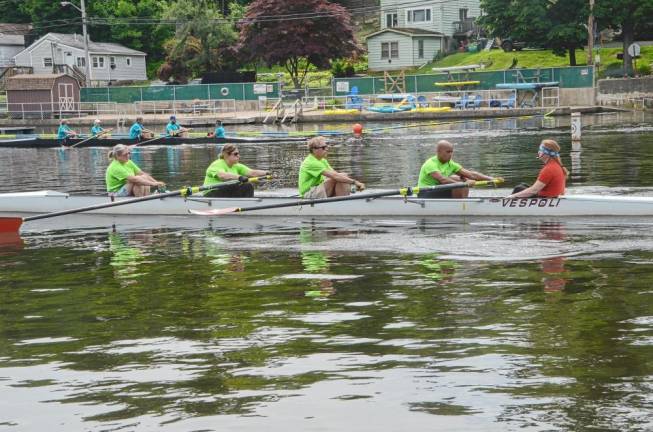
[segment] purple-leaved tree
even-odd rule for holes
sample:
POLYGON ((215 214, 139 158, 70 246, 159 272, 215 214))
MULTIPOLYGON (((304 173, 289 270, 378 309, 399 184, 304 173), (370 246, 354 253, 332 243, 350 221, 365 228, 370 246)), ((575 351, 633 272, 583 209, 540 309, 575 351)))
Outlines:
POLYGON ((282 65, 289 72, 295 88, 301 88, 311 64, 319 68, 328 68, 332 59, 353 57, 360 53, 360 48, 355 39, 350 15, 344 7, 325 0, 256 0, 248 6, 247 11, 241 22, 238 48, 244 55, 243 61, 252 62, 263 61, 267 66, 282 65))

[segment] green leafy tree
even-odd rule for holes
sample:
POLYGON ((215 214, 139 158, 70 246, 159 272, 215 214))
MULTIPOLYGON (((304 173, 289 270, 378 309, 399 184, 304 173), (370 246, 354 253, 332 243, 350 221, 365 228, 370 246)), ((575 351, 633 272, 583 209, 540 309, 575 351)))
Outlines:
POLYGON ((157 21, 161 17, 166 4, 164 0, 96 0, 88 2, 88 13, 91 23, 89 30, 92 40, 103 41, 109 41, 122 44, 130 48, 140 50, 148 54, 148 62, 156 62, 164 59, 163 43, 174 34, 174 26, 160 26, 157 21))
POLYGON ((601 27, 606 27, 610 26, 621 29, 622 34, 623 46, 624 73, 632 76, 633 72, 632 58, 626 49, 634 42, 636 33, 639 31, 649 30, 651 25, 653 14, 653 0, 597 0, 594 11, 601 27))
POLYGON ((487 28, 491 35, 505 38, 509 36, 516 40, 523 41, 530 45, 551 48, 556 55, 565 55, 568 51, 570 65, 576 65, 575 50, 584 45, 587 40, 587 30, 585 25, 589 11, 589 3, 584 0, 481 0, 481 6, 485 12, 484 16, 479 19, 479 23, 487 28))
POLYGON ((296 89, 301 87, 311 66, 325 69, 330 67, 330 60, 355 56, 361 51, 355 39, 350 15, 345 8, 325 0, 256 0, 249 5, 242 21, 239 44, 238 46, 243 59, 248 62, 255 62, 261 60, 268 66, 281 65, 288 71, 296 89))
POLYGON ((166 80, 173 78, 181 82, 186 82, 192 76, 198 76, 205 72, 235 68, 235 56, 232 48, 238 38, 238 33, 233 22, 242 16, 244 9, 236 4, 230 5, 231 15, 227 20, 221 13, 221 6, 212 1, 202 0, 177 0, 169 5, 163 14, 164 19, 174 19, 179 20, 173 38, 166 43, 167 59, 159 70, 159 78, 166 80))

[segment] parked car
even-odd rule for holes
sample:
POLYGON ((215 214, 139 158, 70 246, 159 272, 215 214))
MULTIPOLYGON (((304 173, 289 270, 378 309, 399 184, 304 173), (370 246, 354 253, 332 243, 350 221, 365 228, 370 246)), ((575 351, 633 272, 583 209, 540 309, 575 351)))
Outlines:
POLYGON ((501 40, 500 48, 505 52, 510 52, 514 50, 520 51, 521 50, 526 46, 525 42, 517 41, 511 38, 505 38, 501 40))

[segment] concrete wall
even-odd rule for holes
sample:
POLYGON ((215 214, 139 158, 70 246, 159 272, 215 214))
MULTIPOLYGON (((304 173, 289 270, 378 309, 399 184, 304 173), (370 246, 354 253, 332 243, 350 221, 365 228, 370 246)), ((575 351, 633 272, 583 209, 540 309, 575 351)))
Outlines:
POLYGON ((605 79, 597 81, 597 103, 601 105, 621 105, 633 103, 639 101, 644 101, 648 99, 653 99, 653 77, 643 77, 639 78, 605 79))
POLYGON ((560 106, 591 106, 595 105, 595 88, 560 88, 560 106))

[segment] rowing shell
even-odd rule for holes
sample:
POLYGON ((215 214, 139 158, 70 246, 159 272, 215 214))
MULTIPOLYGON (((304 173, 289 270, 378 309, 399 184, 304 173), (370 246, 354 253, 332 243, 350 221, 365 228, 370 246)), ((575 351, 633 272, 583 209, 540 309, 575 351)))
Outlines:
MULTIPOLYGON (((199 136, 186 138, 176 137, 162 137, 144 145, 169 145, 192 144, 213 144, 236 143, 268 143, 301 141, 305 141, 307 137, 291 137, 285 136, 273 137, 228 137, 224 138, 206 137, 199 136)), ((52 148, 61 146, 61 141, 55 138, 42 138, 34 136, 0 140, 0 147, 37 148, 52 148)), ((137 140, 124 137, 122 138, 106 138, 108 139, 95 138, 87 140, 83 139, 68 139, 65 146, 86 147, 112 147, 117 144, 124 144, 131 145, 140 143, 137 140), (81 145, 76 144, 84 141, 81 145)))
MULTIPOLYGON (((461 199, 428 199, 393 197, 307 205, 238 213, 238 217, 265 216, 294 216, 305 217, 369 216, 381 217, 392 216, 417 217, 442 216, 524 216, 545 217, 568 216, 653 216, 653 197, 605 196, 575 195, 556 198, 518 198, 484 197, 461 199)), ((266 204, 278 204, 298 201, 297 197, 262 196, 251 198, 234 198, 174 197, 137 203, 94 211, 89 213, 101 214, 146 215, 182 215, 189 216, 189 212, 200 213, 222 208, 237 207, 251 207, 266 204)), ((36 191, 31 192, 0 194, 0 214, 45 213, 65 210, 110 202, 107 196, 72 195, 54 191, 36 191)))

